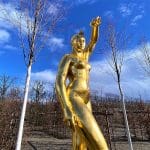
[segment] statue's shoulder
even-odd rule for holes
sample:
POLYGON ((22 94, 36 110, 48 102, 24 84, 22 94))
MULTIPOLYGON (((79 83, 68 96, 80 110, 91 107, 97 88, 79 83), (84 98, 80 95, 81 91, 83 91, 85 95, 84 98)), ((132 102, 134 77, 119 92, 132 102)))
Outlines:
POLYGON ((65 54, 63 57, 63 59, 67 60, 65 59, 70 60, 71 60, 75 58, 72 54, 65 54))
POLYGON ((68 60, 70 58, 70 54, 66 54, 61 58, 64 60, 68 60))
POLYGON ((64 62, 68 63, 66 62, 72 62, 77 61, 77 59, 74 55, 70 54, 65 54, 62 59, 62 62, 66 63, 64 62))
POLYGON ((62 63, 63 63, 67 62, 71 60, 71 58, 70 54, 66 54, 62 57, 61 62, 62 63))
POLYGON ((70 54, 66 54, 62 57, 65 58, 69 58, 70 56, 70 54))

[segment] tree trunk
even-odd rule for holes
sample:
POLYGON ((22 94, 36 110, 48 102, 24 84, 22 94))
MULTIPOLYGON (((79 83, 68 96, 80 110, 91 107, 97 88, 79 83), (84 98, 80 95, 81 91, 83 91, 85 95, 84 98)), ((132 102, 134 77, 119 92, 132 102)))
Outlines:
POLYGON ((14 150, 21 150, 21 145, 23 134, 24 121, 25 117, 26 109, 28 98, 29 89, 31 74, 32 61, 30 61, 29 66, 28 64, 26 79, 25 88, 24 97, 22 110, 21 115, 20 121, 18 134, 17 139, 16 149, 14 150))
POLYGON ((129 144, 129 149, 132 150, 133 150, 132 142, 130 132, 128 121, 126 110, 125 100, 124 99, 124 95, 121 87, 120 82, 118 82, 118 86, 120 94, 120 98, 122 103, 123 108, 123 112, 125 123, 127 135, 129 144))

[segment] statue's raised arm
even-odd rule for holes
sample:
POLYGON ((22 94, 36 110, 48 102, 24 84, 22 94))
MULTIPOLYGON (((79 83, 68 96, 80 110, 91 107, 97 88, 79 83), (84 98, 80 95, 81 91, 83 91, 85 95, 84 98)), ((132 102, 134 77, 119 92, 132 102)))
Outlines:
POLYGON ((99 27, 101 23, 101 19, 99 16, 95 18, 91 21, 90 25, 92 28, 90 41, 86 48, 86 53, 87 51, 90 55, 91 54, 94 48, 99 36, 99 27))

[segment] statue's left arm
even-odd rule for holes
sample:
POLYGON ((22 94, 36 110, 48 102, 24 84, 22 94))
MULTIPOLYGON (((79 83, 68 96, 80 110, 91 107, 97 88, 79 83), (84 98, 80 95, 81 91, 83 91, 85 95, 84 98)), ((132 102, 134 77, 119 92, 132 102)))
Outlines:
POLYGON ((92 28, 90 41, 86 48, 86 52, 90 54, 91 54, 95 46, 99 36, 99 26, 101 22, 100 17, 96 17, 98 18, 93 19, 90 24, 92 28))

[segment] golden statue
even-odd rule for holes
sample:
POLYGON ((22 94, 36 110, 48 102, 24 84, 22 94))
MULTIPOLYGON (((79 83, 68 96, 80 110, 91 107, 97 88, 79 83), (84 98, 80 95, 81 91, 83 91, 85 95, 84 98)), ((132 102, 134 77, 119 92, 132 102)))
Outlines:
POLYGON ((83 32, 80 32, 72 37, 71 41, 72 47, 72 53, 64 56, 61 61, 60 64, 57 77, 56 80, 56 89, 57 95, 62 107, 64 115, 64 120, 67 124, 70 128, 71 126, 73 136, 72 140, 73 150, 108 150, 108 148, 106 142, 102 133, 92 113, 91 103, 89 97, 89 87, 88 85, 90 66, 88 62, 89 57, 97 41, 99 32, 99 26, 101 22, 100 17, 97 17, 91 21, 91 25, 92 29, 91 38, 89 43, 86 47, 85 43, 86 44, 85 38, 83 32))

